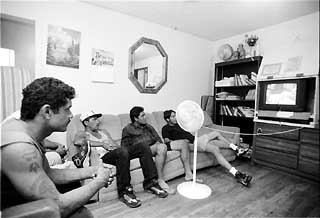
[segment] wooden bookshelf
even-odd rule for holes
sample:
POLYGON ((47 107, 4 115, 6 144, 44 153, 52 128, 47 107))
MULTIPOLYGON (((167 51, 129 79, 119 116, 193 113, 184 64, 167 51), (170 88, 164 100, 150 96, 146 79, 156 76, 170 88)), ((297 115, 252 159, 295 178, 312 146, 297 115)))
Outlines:
MULTIPOLYGON (((215 72, 213 84, 214 84, 213 94, 214 98, 213 107, 213 120, 216 124, 228 126, 236 126, 240 128, 241 133, 254 133, 254 122, 253 122, 255 102, 256 78, 262 60, 262 56, 256 56, 256 57, 218 63, 215 64, 215 72), (241 113, 241 108, 248 108, 248 113, 241 113)), ((249 135, 244 134, 239 137, 243 137, 243 142, 252 145, 253 137, 249 135)))

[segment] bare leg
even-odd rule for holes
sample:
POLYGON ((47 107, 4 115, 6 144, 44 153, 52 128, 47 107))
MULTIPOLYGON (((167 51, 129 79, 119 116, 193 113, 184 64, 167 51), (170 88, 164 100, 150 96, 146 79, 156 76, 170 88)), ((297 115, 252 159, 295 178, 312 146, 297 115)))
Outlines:
POLYGON ((164 144, 160 143, 156 143, 150 147, 152 152, 153 156, 155 156, 155 162, 158 174, 158 182, 161 188, 165 190, 166 192, 170 194, 174 194, 175 192, 175 190, 169 187, 167 183, 164 180, 164 176, 163 171, 166 160, 167 154, 167 146, 164 144))
POLYGON ((218 140, 224 142, 219 144, 221 144, 222 145, 218 147, 222 147, 221 146, 228 148, 230 143, 232 143, 229 140, 222 136, 219 132, 214 131, 207 134, 210 142, 210 140, 218 140))
POLYGON ((185 173, 185 179, 187 180, 191 180, 193 176, 191 171, 190 164, 190 152, 189 145, 188 141, 184 140, 175 140, 170 143, 172 150, 175 150, 180 151, 180 156, 182 163, 184 167, 185 173))
POLYGON ((235 145, 231 147, 230 145, 231 143, 228 139, 224 138, 220 133, 216 131, 213 131, 207 134, 201 135, 203 136, 198 137, 198 144, 201 149, 205 151, 208 149, 206 148, 208 144, 211 140, 214 140, 215 144, 216 145, 221 148, 230 148, 234 150, 238 146, 235 146, 235 145))
POLYGON ((221 153, 219 147, 211 143, 210 143, 206 146, 206 150, 204 151, 212 153, 216 158, 219 164, 224 167, 228 170, 230 170, 232 168, 231 164, 227 161, 221 153))
POLYGON ((165 144, 159 143, 153 144, 150 148, 152 152, 152 155, 155 156, 155 162, 157 170, 159 180, 164 180, 164 178, 163 171, 167 155, 167 147, 165 144))

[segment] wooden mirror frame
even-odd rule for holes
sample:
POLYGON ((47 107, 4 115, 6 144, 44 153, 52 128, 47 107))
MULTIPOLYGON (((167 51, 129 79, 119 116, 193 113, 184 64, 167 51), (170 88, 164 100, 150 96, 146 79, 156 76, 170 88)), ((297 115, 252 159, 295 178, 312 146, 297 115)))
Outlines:
POLYGON ((157 40, 150 39, 148 38, 142 37, 132 46, 130 47, 129 52, 129 70, 128 77, 130 80, 134 85, 140 92, 141 93, 156 94, 164 85, 167 81, 168 58, 167 54, 161 45, 157 40), (163 58, 162 73, 164 76, 157 86, 156 88, 143 88, 142 86, 139 82, 134 76, 134 62, 135 64, 134 52, 144 43, 146 44, 153 45, 156 47, 163 58))

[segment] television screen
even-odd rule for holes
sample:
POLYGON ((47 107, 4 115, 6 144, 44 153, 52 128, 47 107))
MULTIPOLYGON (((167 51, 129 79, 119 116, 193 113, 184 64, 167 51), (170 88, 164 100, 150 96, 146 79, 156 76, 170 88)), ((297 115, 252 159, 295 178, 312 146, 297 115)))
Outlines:
POLYGON ((269 84, 267 85, 266 96, 266 100, 265 104, 282 105, 296 105, 297 84, 298 83, 272 83, 274 84, 269 84))

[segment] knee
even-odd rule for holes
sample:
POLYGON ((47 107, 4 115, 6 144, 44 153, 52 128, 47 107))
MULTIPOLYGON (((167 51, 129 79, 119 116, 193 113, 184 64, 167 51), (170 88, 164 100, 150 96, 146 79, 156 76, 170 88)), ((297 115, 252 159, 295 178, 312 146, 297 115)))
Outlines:
POLYGON ((148 152, 151 151, 150 148, 150 146, 145 143, 141 143, 140 145, 139 143, 139 149, 144 152, 148 152))
POLYGON ((157 153, 160 155, 165 155, 167 152, 167 146, 166 145, 161 143, 162 144, 158 144, 157 147, 157 153))
POLYGON ((219 154, 220 153, 220 149, 218 147, 211 144, 210 149, 209 146, 207 150, 211 150, 214 154, 219 154))
POLYGON ((117 150, 117 154, 119 158, 124 159, 128 159, 129 157, 129 155, 128 151, 126 147, 122 147, 118 149, 117 150))
POLYGON ((190 151, 189 144, 189 142, 185 140, 184 139, 181 143, 181 146, 182 150, 186 151, 190 151))

